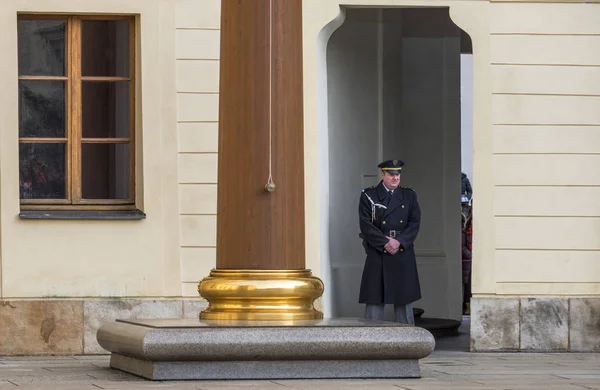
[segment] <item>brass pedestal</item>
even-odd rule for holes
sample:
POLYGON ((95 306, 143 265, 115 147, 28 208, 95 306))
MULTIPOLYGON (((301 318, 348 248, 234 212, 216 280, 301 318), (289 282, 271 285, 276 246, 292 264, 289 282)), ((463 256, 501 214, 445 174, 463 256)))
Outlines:
POLYGON ((209 307, 199 314, 200 320, 304 320, 323 319, 323 314, 314 308, 314 301, 322 295, 324 288, 322 281, 312 275, 310 270, 222 270, 213 269, 208 277, 204 278, 199 284, 198 293, 209 302, 209 307))

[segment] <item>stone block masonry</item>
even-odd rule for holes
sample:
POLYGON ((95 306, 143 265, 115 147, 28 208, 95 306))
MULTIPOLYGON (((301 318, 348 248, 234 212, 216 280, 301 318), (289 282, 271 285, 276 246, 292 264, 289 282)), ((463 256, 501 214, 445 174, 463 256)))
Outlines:
POLYGON ((156 299, 115 298, 111 299, 66 299, 32 300, 0 300, 0 355, 80 355, 107 354, 108 352, 99 346, 96 339, 97 330, 105 323, 113 322, 118 319, 181 318, 198 318, 199 312, 208 306, 204 299, 156 299))
POLYGON ((504 298, 471 298, 471 350, 475 352, 490 351, 570 352, 600 352, 600 297, 508 297, 504 298))

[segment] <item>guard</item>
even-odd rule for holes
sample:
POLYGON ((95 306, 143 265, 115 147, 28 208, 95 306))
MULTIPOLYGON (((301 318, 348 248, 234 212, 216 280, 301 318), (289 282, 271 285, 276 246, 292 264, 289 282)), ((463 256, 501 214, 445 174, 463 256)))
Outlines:
POLYGON ((367 319, 383 320, 385 304, 394 304, 395 322, 414 324, 412 302, 419 300, 421 296, 414 246, 414 242, 418 234, 420 225, 420 210, 415 191, 400 185, 401 170, 405 163, 401 160, 387 160, 378 165, 381 170, 381 181, 378 185, 364 189, 360 195, 359 210, 360 237, 362 238, 366 254, 366 259, 360 288, 359 303, 366 303, 365 315, 367 319))

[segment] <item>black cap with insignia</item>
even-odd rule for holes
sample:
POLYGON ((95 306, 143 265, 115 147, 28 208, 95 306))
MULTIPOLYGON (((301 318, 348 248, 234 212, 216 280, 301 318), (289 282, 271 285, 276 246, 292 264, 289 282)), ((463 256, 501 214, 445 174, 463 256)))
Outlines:
POLYGON ((400 174, 404 163, 402 160, 388 160, 379 164, 378 167, 383 171, 388 172, 392 174, 400 174))

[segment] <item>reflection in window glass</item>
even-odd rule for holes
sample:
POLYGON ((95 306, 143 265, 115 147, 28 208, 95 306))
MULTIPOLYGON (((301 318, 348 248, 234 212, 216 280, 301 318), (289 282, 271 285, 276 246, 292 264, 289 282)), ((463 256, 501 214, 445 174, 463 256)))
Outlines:
POLYGON ((37 20, 18 20, 18 67, 20 76, 65 76, 65 44, 66 20, 37 20))
POLYGON ((20 195, 21 199, 64 199, 66 194, 65 165, 65 143, 19 143, 19 149, 20 171, 20 195))
POLYGON ((65 83, 61 81, 37 80, 19 80, 19 137, 35 137, 39 138, 56 137, 60 138, 65 137, 66 111, 65 110, 65 83))

